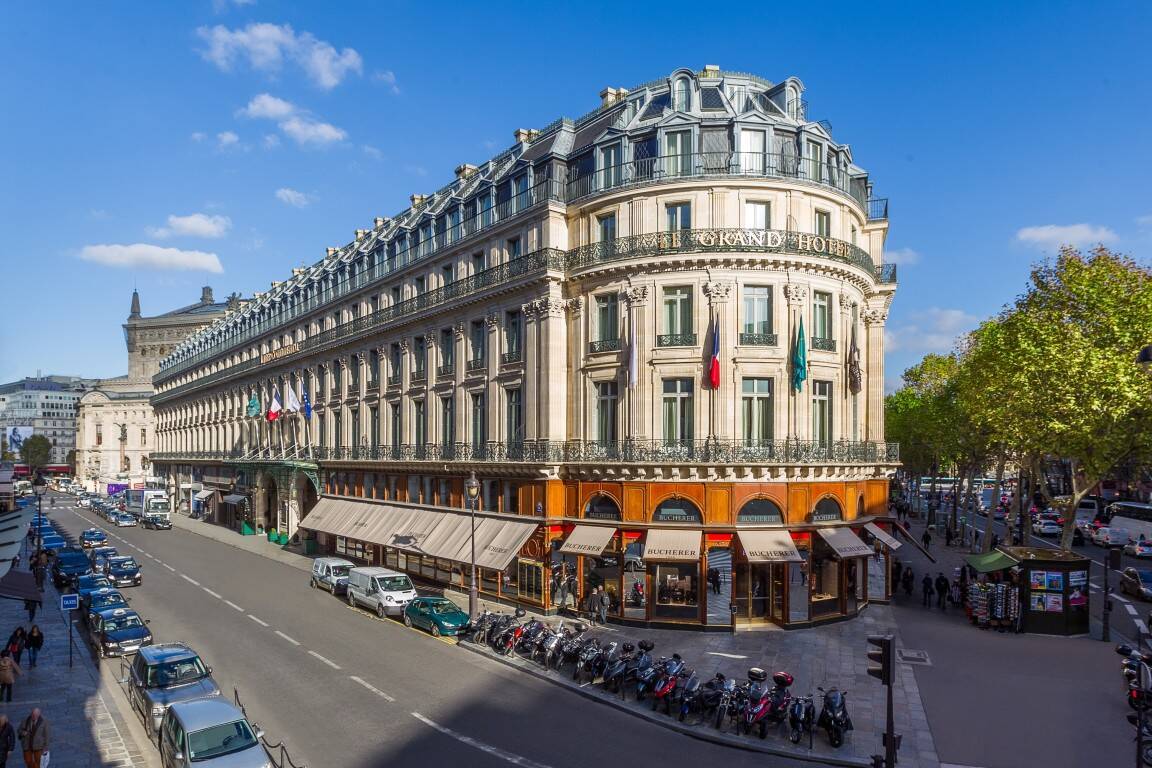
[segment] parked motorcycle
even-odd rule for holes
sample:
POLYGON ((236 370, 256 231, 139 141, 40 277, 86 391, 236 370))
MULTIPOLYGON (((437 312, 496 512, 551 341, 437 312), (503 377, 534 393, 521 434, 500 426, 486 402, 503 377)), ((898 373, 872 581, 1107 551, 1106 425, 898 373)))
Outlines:
POLYGON ((511 655, 517 646, 523 635, 525 625, 519 621, 527 612, 518 607, 513 615, 495 629, 495 639, 493 646, 496 652, 506 656, 511 655))
POLYGON ((620 653, 618 642, 613 641, 605 645, 601 646, 599 653, 587 663, 585 670, 585 674, 590 684, 594 684, 603 679, 605 671, 609 665, 613 663, 620 653))
POLYGON ((1126 682, 1127 692, 1126 698, 1129 705, 1133 710, 1147 709, 1152 701, 1152 692, 1147 687, 1152 679, 1152 654, 1143 653, 1127 645, 1121 644, 1116 647, 1116 653, 1123 657, 1122 674, 1126 682))
POLYGON ((487 637, 489 629, 496 616, 497 615, 485 609, 477 617, 470 627, 470 637, 473 643, 479 644, 485 641, 487 637))
POLYGON ((745 733, 751 733, 755 726, 761 739, 766 738, 768 725, 781 723, 786 717, 791 698, 789 690, 794 678, 789 674, 781 671, 772 675, 773 684, 769 687, 767 672, 759 668, 751 668, 748 673, 749 683, 748 696, 741 714, 740 729, 745 733))
POLYGON ((644 700, 652 690, 667 664, 672 660, 666 657, 660 657, 656 662, 637 670, 635 680, 635 695, 638 702, 644 700))
POLYGON ((569 642, 572 638, 577 637, 585 630, 584 624, 576 623, 570 627, 566 627, 562 619, 555 632, 542 642, 541 662, 545 668, 552 668, 557 666, 562 656, 562 650, 564 643, 569 642))
MULTIPOLYGON (((1152 719, 1146 716, 1144 725, 1142 731, 1143 744, 1141 758, 1143 765, 1148 766, 1152 766, 1152 719)), ((1127 716, 1127 721, 1135 727, 1139 727, 1139 715, 1135 713, 1129 713, 1127 716)), ((1139 734, 1134 740, 1140 738, 1139 734)))
POLYGON ((586 641, 579 653, 573 670, 572 679, 579 682, 584 674, 590 662, 601 652, 600 638, 594 637, 586 641))
POLYGON ((845 733, 854 729, 846 707, 846 700, 847 692, 834 688, 827 689, 819 688, 817 689, 824 694, 822 708, 816 725, 826 730, 830 744, 837 749, 843 744, 845 733))
POLYGON ((614 693, 621 691, 624 678, 634 658, 635 645, 626 642, 621 645, 621 651, 616 658, 606 665, 603 674, 603 688, 608 691, 614 693))
POLYGON ((693 670, 683 669, 678 676, 676 687, 671 697, 670 707, 676 711, 678 720, 683 723, 690 712, 700 712, 700 700, 698 693, 702 687, 698 676, 693 670))
POLYGON ((797 696, 793 698, 788 710, 789 736, 791 743, 798 744, 804 734, 808 734, 810 739, 814 729, 816 714, 812 695, 804 696, 797 696))
POLYGON ((516 645, 516 650, 525 655, 531 655, 537 643, 539 642, 547 628, 546 624, 538 619, 534 618, 524 624, 516 645))
POLYGON ((587 643, 591 642, 593 638, 585 638, 581 636, 586 629, 586 625, 578 624, 580 628, 578 632, 562 641, 559 647, 558 655, 554 667, 558 672, 565 664, 572 663, 576 663, 583 648, 587 643))
POLYGON ((684 661, 678 653, 674 653, 672 657, 664 661, 657 672, 656 676, 651 685, 652 703, 651 707, 653 711, 657 710, 661 704, 664 704, 666 714, 671 714, 670 705, 671 697, 676 687, 679 674, 684 668, 684 661))
POLYGON ((655 645, 646 639, 638 642, 638 652, 631 660, 624 676, 621 687, 622 698, 626 698, 628 688, 633 687, 639 692, 642 678, 648 680, 655 674, 651 652, 655 645))

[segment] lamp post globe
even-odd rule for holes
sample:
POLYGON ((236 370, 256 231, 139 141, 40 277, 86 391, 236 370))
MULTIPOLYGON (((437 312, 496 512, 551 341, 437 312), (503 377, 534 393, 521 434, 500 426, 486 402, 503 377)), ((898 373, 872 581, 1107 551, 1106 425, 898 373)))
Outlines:
POLYGON ((474 621, 477 614, 478 600, 475 543, 475 515, 480 485, 473 470, 464 484, 469 506, 471 521, 470 550, 469 620, 474 621))

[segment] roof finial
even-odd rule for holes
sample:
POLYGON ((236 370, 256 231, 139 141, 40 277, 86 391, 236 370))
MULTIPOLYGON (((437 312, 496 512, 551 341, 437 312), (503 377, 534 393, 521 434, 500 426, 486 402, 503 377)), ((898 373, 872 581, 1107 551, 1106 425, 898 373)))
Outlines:
POLYGON ((138 291, 134 288, 132 296, 129 320, 141 318, 140 301, 138 291))

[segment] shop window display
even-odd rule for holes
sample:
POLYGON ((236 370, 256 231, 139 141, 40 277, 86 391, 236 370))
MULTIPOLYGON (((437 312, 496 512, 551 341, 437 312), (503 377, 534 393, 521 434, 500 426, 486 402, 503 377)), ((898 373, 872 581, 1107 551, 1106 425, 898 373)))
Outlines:
POLYGON ((624 604, 623 615, 627 618, 642 619, 646 618, 647 595, 646 580, 646 573, 643 562, 640 556, 641 548, 639 541, 635 541, 627 545, 625 552, 623 582, 624 604))
POLYGON ((834 551, 823 540, 817 539, 814 543, 811 568, 811 590, 810 599, 812 616, 816 617, 839 612, 840 582, 840 560, 836 558, 834 551))
POLYGON ((697 618, 699 601, 698 567, 697 563, 669 563, 650 566, 653 577, 653 588, 656 593, 653 614, 653 618, 686 619, 697 618))
POLYGON ((788 563, 789 595, 789 621, 793 623, 798 622, 806 622, 809 618, 809 596, 810 586, 808 582, 810 553, 808 547, 797 541, 797 548, 804 561, 788 563))
POLYGON ((702 520, 699 509, 690 501, 678 498, 665 500, 656 509, 652 517, 653 522, 691 524, 700 524, 702 520))
POLYGON ((544 593, 544 569, 542 564, 538 562, 521 558, 517 562, 517 595, 522 599, 531 601, 542 605, 544 593))

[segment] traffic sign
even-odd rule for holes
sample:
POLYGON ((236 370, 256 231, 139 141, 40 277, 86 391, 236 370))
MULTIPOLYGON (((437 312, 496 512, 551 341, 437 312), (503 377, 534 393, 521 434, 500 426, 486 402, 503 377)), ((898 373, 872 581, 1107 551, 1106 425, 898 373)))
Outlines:
POLYGON ((65 594, 60 596, 60 610, 65 611, 74 610, 79 608, 79 594, 65 594))

